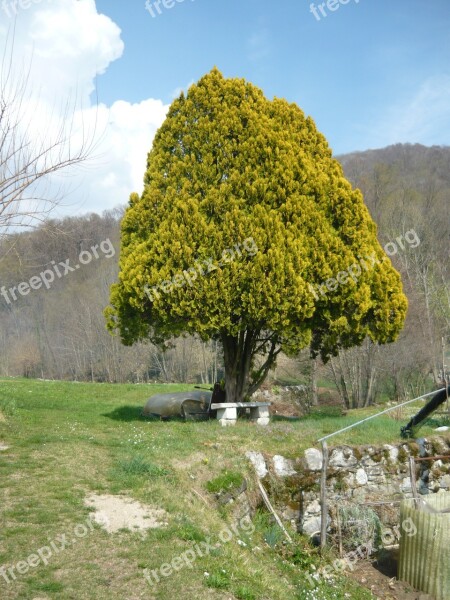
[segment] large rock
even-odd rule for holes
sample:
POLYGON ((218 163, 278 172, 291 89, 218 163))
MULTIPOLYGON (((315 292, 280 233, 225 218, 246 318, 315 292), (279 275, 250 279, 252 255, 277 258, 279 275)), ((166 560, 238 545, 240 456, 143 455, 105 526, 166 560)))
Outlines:
POLYGON ((344 468, 353 467, 357 464, 357 460, 351 448, 345 447, 341 448, 337 448, 332 451, 329 463, 331 467, 344 468))
POLYGON ((318 449, 314 448, 310 448, 305 450, 304 457, 305 455, 306 466, 308 470, 315 471, 320 471, 322 468, 323 460, 323 456, 322 452, 318 449))
POLYGON ((362 486, 367 484, 368 482, 368 477, 366 471, 362 468, 360 468, 356 471, 355 476, 355 481, 358 486, 362 486))
POLYGON ((246 457, 250 460, 257 474, 260 479, 265 477, 268 472, 265 460, 263 455, 258 452, 250 451, 246 453, 246 457))
POLYGON ((439 483, 441 488, 449 490, 450 488, 450 475, 447 474, 440 478, 439 483))
POLYGON ((366 467, 365 470, 369 481, 373 483, 383 483, 386 481, 385 472, 382 466, 378 464, 375 466, 366 467))
POLYGON ((388 444, 386 444, 382 447, 388 451, 390 461, 392 462, 396 462, 398 458, 399 453, 399 449, 398 448, 388 444))
POLYGON ((292 461, 289 460, 279 455, 274 455, 273 458, 274 469, 276 474, 280 477, 284 477, 297 474, 295 470, 294 470, 292 461))
POLYGON ((320 533, 321 529, 321 517, 313 517, 308 519, 303 522, 302 526, 302 530, 304 534, 311 536, 320 533))
POLYGON ((321 513, 321 506, 319 501, 318 500, 314 500, 314 501, 310 503, 305 507, 305 512, 304 510, 305 515, 316 515, 321 513))
POLYGON ((402 482, 400 487, 401 491, 405 493, 413 491, 412 490, 411 480, 410 477, 406 477, 402 482))

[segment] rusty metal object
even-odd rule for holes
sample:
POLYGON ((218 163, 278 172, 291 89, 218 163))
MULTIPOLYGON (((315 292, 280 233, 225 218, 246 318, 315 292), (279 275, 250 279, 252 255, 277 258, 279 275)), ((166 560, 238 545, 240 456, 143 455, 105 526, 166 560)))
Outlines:
POLYGON ((161 394, 157 394, 149 398, 142 411, 142 416, 158 416, 163 419, 167 418, 180 417, 188 420, 193 419, 205 419, 209 418, 209 412, 212 395, 212 391, 204 390, 192 390, 192 391, 161 394))

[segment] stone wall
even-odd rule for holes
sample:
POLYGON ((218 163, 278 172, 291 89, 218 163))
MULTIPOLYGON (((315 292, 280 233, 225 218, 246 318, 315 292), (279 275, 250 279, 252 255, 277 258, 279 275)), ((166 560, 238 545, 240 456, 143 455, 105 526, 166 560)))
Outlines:
MULTIPOLYGON (((399 508, 401 499, 413 497, 409 469, 409 456, 427 456, 448 455, 449 459, 420 462, 416 464, 417 490, 421 495, 450 491, 450 438, 434 437, 393 445, 352 447, 347 445, 329 448, 329 464, 327 476, 327 492, 329 507, 328 526, 331 533, 336 527, 335 517, 337 508, 344 505, 370 507, 378 516, 384 529, 393 533, 386 537, 394 544, 398 538, 399 508)), ((316 448, 309 448, 297 460, 290 460, 280 456, 271 456, 255 452, 248 452, 247 456, 253 465, 258 476, 264 483, 282 518, 292 523, 299 531, 311 537, 320 531, 321 512, 320 499, 320 478, 322 466, 322 452, 316 448)))

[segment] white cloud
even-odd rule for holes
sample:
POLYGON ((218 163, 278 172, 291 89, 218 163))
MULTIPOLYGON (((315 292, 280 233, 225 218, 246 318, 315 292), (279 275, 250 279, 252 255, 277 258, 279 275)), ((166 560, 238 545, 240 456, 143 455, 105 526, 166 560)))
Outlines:
MULTIPOLYGON (((95 77, 105 72, 110 63, 119 58, 123 54, 124 45, 120 37, 120 28, 108 17, 97 12, 94 0, 54 0, 31 5, 25 10, 17 6, 17 18, 10 20, 10 36, 14 30, 14 67, 20 71, 31 63, 30 84, 43 100, 47 100, 64 98, 75 90, 83 100, 93 91, 95 77)), ((4 29, 0 34, 4 41, 5 33, 4 29)), ((5 6, 12 10, 7 0, 5 6)))
POLYGON ((27 93, 22 108, 22 123, 28 134, 35 140, 50 140, 55 138, 65 121, 65 132, 70 132, 72 149, 85 140, 95 140, 96 146, 93 159, 86 163, 82 171, 78 168, 53 178, 52 185, 54 189, 63 183, 67 191, 72 190, 64 212, 99 211, 126 203, 132 191, 141 192, 146 160, 155 132, 164 119, 168 108, 161 100, 147 99, 135 105, 119 99, 109 107, 104 104, 93 105, 90 96, 95 87, 95 78, 104 73, 112 62, 120 58, 124 49, 120 28, 107 16, 98 13, 94 0, 43 0, 39 4, 35 1, 26 11, 17 6, 17 18, 8 22, 9 32, 4 26, 0 27, 0 41, 4 47, 11 46, 12 33, 14 26, 13 72, 17 80, 30 67, 27 93))
POLYGON ((96 157, 93 162, 92 167, 83 174, 84 182, 83 186, 84 200, 83 209, 99 211, 127 202, 131 191, 142 192, 147 155, 157 129, 164 120, 168 108, 161 100, 149 99, 134 105, 121 100, 115 102, 110 108, 103 104, 83 112, 83 117, 89 119, 91 131, 95 122, 98 130, 103 133, 101 141, 95 153, 96 157))

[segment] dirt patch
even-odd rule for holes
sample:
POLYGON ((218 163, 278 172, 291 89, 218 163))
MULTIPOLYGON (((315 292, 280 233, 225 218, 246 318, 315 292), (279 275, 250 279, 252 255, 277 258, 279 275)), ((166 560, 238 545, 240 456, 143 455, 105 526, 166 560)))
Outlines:
POLYGON ((270 413, 273 415, 288 417, 297 417, 304 416, 302 412, 291 400, 283 399, 276 397, 271 397, 270 400, 272 403, 270 409, 270 413))
POLYGON ((188 470, 198 466, 202 464, 206 464, 208 461, 205 454, 197 452, 187 457, 184 457, 183 460, 173 459, 171 462, 174 467, 179 470, 188 470))
POLYGON ((397 572, 397 552, 387 553, 383 558, 373 562, 365 561, 361 561, 355 565, 353 572, 346 572, 347 576, 353 579, 365 588, 369 589, 378 600, 433 600, 432 597, 422 592, 415 591, 412 587, 405 583, 398 581, 395 576, 397 572))
POLYGON ((5 444, 0 442, 0 451, 5 451, 9 449, 9 446, 5 444))
POLYGON ((167 513, 162 509, 156 509, 142 505, 141 503, 125 497, 109 495, 98 495, 94 494, 85 499, 85 505, 95 508, 95 512, 92 517, 94 521, 103 527, 110 533, 114 533, 122 529, 128 529, 132 531, 138 531, 142 532, 151 528, 159 528, 167 525, 167 513))

